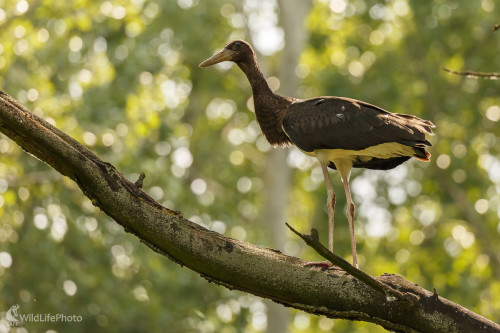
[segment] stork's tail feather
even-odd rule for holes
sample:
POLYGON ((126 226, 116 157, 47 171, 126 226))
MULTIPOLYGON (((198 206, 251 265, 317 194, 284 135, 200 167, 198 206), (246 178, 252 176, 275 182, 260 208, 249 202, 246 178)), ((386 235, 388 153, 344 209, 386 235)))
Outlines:
POLYGON ((421 161, 425 162, 429 162, 430 160, 431 154, 428 152, 423 148, 417 147, 413 147, 414 153, 413 157, 421 161))

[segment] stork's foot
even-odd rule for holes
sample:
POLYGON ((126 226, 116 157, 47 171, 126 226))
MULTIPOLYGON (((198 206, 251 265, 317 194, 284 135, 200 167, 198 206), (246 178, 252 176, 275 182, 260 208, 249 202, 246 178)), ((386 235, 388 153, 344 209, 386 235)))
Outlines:
POLYGON ((316 266, 325 267, 330 268, 328 267, 333 267, 333 264, 329 261, 311 261, 313 262, 308 262, 303 265, 306 266, 316 266))
POLYGON ((334 265, 329 261, 311 261, 313 262, 308 262, 304 264, 305 267, 314 266, 326 269, 342 269, 334 265))

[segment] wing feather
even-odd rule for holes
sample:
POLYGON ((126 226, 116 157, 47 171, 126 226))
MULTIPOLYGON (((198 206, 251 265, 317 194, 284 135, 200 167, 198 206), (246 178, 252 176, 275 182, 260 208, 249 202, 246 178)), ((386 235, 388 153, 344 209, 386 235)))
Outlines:
POLYGON ((306 100, 298 100, 290 105, 283 119, 283 129, 293 143, 306 152, 310 152, 316 149, 331 149, 360 150, 383 143, 395 142, 414 147, 424 148, 431 145, 424 134, 432 134, 433 123, 410 115, 392 113, 370 104, 352 99, 339 97, 320 97, 306 100))

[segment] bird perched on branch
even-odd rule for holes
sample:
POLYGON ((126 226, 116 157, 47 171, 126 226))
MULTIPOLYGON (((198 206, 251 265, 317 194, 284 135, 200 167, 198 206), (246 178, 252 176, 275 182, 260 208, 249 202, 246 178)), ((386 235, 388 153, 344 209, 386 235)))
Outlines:
MULTIPOLYGON (((392 113, 370 104, 350 98, 338 97, 321 97, 306 99, 279 96, 270 89, 259 67, 255 53, 250 44, 242 40, 235 40, 230 42, 219 52, 201 63, 199 67, 206 67, 225 61, 233 61, 246 74, 252 88, 256 117, 263 133, 271 145, 278 147, 296 146, 305 154, 316 157, 321 165, 328 196, 327 203, 329 219, 329 250, 333 251, 334 212, 336 198, 327 167, 338 170, 342 180, 347 200, 347 208, 346 213, 349 224, 353 265, 358 268, 354 228, 354 209, 349 186, 349 176, 352 168, 362 168, 382 170, 392 169, 413 157, 421 161, 428 162, 431 156, 425 149, 432 144, 426 138, 426 134, 432 135, 433 123, 411 115, 392 113)), ((322 262, 314 262, 313 264, 329 264, 322 262)))

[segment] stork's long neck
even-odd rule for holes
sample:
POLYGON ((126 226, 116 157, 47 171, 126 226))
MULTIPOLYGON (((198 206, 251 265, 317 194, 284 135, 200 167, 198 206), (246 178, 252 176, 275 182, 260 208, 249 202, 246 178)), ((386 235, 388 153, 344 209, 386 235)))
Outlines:
POLYGON ((282 120, 288 107, 291 103, 293 99, 274 94, 271 90, 259 67, 255 56, 246 61, 238 63, 238 65, 247 77, 251 85, 253 94, 255 111, 257 119, 262 131, 270 143, 277 146, 282 145, 288 145, 290 141, 283 131, 282 126, 282 120))
POLYGON ((254 57, 249 61, 238 63, 238 65, 247 77, 251 85, 254 98, 254 101, 261 100, 264 102, 266 102, 263 100, 272 98, 274 94, 267 83, 266 79, 261 71, 256 59, 254 57))

